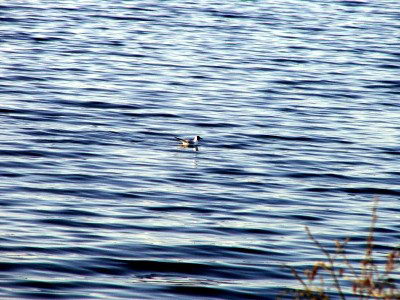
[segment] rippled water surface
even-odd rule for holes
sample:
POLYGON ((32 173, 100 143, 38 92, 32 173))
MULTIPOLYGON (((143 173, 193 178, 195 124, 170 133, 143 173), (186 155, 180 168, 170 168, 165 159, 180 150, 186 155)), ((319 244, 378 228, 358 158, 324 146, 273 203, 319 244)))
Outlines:
POLYGON ((322 256, 307 238, 303 225, 309 225, 320 241, 329 245, 335 239, 348 236, 354 238, 353 251, 361 251, 368 227, 372 197, 380 196, 378 251, 399 242, 400 66, 400 5, 398 1, 212 1, 3 1, 0 6, 0 127, 0 209, 0 298, 5 299, 272 299, 283 289, 297 284, 283 264, 305 266, 322 256), (205 138, 198 150, 179 147, 173 137, 196 135, 205 138))

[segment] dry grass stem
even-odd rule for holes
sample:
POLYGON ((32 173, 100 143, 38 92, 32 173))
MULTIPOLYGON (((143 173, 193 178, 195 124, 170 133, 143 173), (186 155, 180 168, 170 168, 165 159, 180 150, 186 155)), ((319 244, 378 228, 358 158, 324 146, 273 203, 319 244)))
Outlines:
POLYGON ((363 258, 359 263, 358 267, 351 263, 347 255, 345 250, 349 245, 350 239, 346 238, 343 242, 335 241, 336 251, 332 254, 315 238, 310 229, 306 225, 305 230, 309 238, 324 255, 327 261, 316 261, 311 269, 307 269, 304 273, 306 280, 302 278, 299 272, 293 267, 288 267, 298 282, 300 282, 303 288, 294 292, 295 299, 329 299, 329 287, 333 287, 340 299, 346 299, 343 289, 350 284, 351 288, 347 294, 353 298, 355 296, 361 299, 381 299, 390 300, 395 299, 400 300, 400 290, 397 285, 399 280, 398 274, 396 272, 400 258, 400 247, 395 248, 386 255, 386 262, 382 265, 378 265, 374 256, 374 240, 375 230, 378 218, 377 212, 378 210, 379 199, 375 197, 373 203, 371 218, 368 235, 366 239, 366 245, 363 258), (397 275, 397 279, 393 278, 397 275))

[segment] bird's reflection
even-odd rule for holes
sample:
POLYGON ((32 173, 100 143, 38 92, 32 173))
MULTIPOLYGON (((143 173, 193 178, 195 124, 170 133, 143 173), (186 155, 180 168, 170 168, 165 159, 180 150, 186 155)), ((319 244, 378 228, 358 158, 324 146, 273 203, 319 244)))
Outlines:
POLYGON ((184 149, 192 149, 192 151, 198 152, 199 150, 199 146, 185 145, 183 144, 179 146, 179 148, 184 149))

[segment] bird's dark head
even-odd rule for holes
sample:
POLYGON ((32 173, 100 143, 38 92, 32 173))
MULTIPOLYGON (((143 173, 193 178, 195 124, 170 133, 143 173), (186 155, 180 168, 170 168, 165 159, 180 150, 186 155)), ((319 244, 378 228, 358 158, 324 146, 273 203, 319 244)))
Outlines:
POLYGON ((198 142, 199 141, 202 139, 200 136, 196 136, 195 138, 198 142))

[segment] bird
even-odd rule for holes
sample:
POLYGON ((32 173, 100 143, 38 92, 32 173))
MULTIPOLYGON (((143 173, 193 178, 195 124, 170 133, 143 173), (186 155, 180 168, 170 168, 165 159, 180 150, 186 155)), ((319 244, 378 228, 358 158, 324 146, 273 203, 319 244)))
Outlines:
POLYGON ((192 139, 183 139, 176 137, 174 138, 177 140, 180 142, 181 142, 181 146, 186 147, 197 147, 199 145, 199 141, 203 139, 199 136, 196 136, 192 139))

